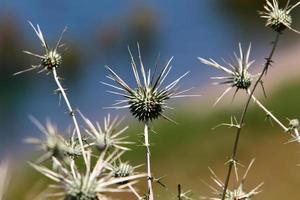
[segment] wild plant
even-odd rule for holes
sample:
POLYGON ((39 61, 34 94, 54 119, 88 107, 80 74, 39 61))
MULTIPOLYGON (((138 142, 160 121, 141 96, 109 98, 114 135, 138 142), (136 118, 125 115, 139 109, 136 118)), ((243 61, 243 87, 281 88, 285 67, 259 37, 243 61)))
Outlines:
MULTIPOLYGON (((71 128, 65 131, 60 131, 53 122, 47 121, 45 126, 33 117, 29 117, 44 136, 42 139, 32 137, 25 139, 26 142, 34 145, 42 152, 40 157, 33 162, 28 162, 33 168, 55 183, 48 186, 52 189, 48 194, 56 198, 66 200, 111 200, 109 193, 130 192, 139 200, 153 200, 157 198, 152 187, 155 181, 166 187, 153 174, 151 167, 150 137, 152 122, 161 118, 176 123, 173 119, 165 115, 165 111, 170 108, 169 101, 173 99, 197 96, 188 94, 191 89, 180 89, 180 81, 190 73, 185 73, 169 83, 165 83, 172 68, 171 64, 173 57, 168 60, 161 70, 146 68, 143 62, 139 42, 137 48, 138 62, 129 48, 130 63, 136 85, 131 86, 110 67, 104 66, 108 71, 107 79, 112 82, 101 82, 111 88, 108 92, 122 98, 107 108, 118 110, 123 109, 128 109, 131 115, 139 122, 143 124, 143 145, 145 149, 145 155, 146 173, 138 172, 142 165, 132 166, 129 161, 124 161, 122 155, 128 151, 135 142, 129 141, 126 134, 129 130, 128 125, 122 126, 122 119, 114 118, 109 114, 104 118, 103 123, 93 122, 80 111, 73 109, 59 73, 63 63, 63 57, 60 52, 62 38, 66 28, 62 32, 54 48, 50 47, 46 41, 39 25, 35 26, 29 22, 39 40, 43 49, 43 53, 39 54, 28 51, 23 52, 38 59, 37 63, 26 69, 14 74, 16 75, 31 71, 44 72, 48 75, 52 75, 57 88, 56 93, 62 97, 69 115, 73 123, 71 128), (147 190, 141 194, 140 190, 136 189, 136 184, 143 178, 147 184, 147 190)), ((292 25, 292 18, 291 13, 300 3, 292 5, 288 1, 285 7, 281 8, 277 0, 266 0, 263 11, 259 11, 260 17, 266 20, 265 25, 273 30, 275 35, 270 52, 262 66, 262 70, 256 74, 250 72, 252 66, 256 65, 254 59, 251 58, 251 42, 245 52, 240 42, 238 46, 238 54, 234 53, 233 63, 225 61, 223 65, 212 59, 198 58, 201 63, 220 71, 226 75, 213 77, 215 84, 228 86, 213 105, 216 106, 228 92, 234 90, 233 100, 239 92, 244 92, 248 97, 238 120, 232 116, 229 123, 223 123, 217 126, 228 126, 237 129, 230 158, 227 162, 228 170, 224 181, 210 168, 211 178, 215 186, 206 183, 212 190, 214 197, 202 197, 202 199, 221 200, 249 200, 261 192, 262 182, 250 190, 245 189, 245 182, 250 169, 254 163, 253 158, 241 179, 237 169, 241 165, 238 160, 238 148, 241 135, 250 103, 254 103, 286 133, 290 135, 288 142, 300 142, 299 119, 289 119, 289 123, 285 124, 260 102, 254 94, 259 85, 265 94, 263 79, 274 62, 273 59, 280 37, 286 29, 299 33, 292 25), (233 172, 235 176, 236 188, 229 187, 233 172)), ((7 184, 5 174, 8 168, 6 163, 0 165, 0 200, 3 198, 7 184)), ((179 183, 177 195, 172 195, 179 200, 191 199, 189 195, 190 191, 183 192, 179 183)))
POLYGON ((271 118, 275 122, 282 128, 284 132, 289 132, 293 138, 288 141, 299 141, 299 135, 298 130, 299 124, 297 119, 290 120, 290 125, 286 126, 267 109, 254 95, 255 90, 260 83, 264 92, 263 77, 266 76, 269 68, 274 62, 272 59, 276 49, 280 37, 286 29, 292 30, 293 32, 300 33, 292 27, 292 20, 291 11, 298 6, 300 1, 293 5, 290 5, 288 0, 284 8, 280 8, 277 0, 271 0, 273 1, 266 0, 264 7, 265 10, 259 12, 260 17, 266 19, 266 27, 270 27, 275 32, 275 36, 269 56, 267 57, 262 70, 259 74, 253 75, 248 71, 250 66, 254 64, 254 61, 250 60, 251 43, 245 55, 242 49, 241 44, 239 44, 239 56, 234 54, 236 61, 237 62, 231 63, 224 61, 228 68, 221 65, 212 59, 208 60, 200 57, 198 59, 204 64, 215 68, 222 71, 228 75, 220 77, 213 77, 212 79, 218 80, 217 84, 224 84, 229 86, 220 96, 215 103, 216 104, 222 99, 224 95, 232 89, 235 89, 234 97, 239 90, 245 91, 248 97, 243 110, 238 121, 234 118, 229 124, 223 123, 222 125, 228 126, 236 128, 236 135, 231 156, 227 163, 229 164, 228 171, 224 184, 213 172, 213 179, 223 191, 221 192, 215 189, 214 189, 216 197, 210 199, 234 200, 249 199, 254 195, 259 193, 255 191, 262 185, 257 186, 252 192, 248 193, 242 191, 242 186, 232 191, 228 190, 229 183, 233 169, 237 172, 238 161, 237 156, 240 135, 245 122, 245 118, 248 110, 251 99, 265 112, 267 116, 271 118), (252 88, 249 87, 253 84, 252 88))

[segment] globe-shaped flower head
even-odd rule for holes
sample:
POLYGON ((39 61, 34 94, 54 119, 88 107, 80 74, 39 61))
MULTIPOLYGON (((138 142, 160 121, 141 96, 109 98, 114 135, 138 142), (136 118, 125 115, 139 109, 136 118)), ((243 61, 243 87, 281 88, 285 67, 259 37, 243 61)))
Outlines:
POLYGON ((110 108, 120 109, 124 108, 128 108, 134 117, 143 122, 148 122, 156 119, 161 116, 165 118, 171 120, 162 113, 168 108, 167 104, 167 100, 175 98, 190 96, 192 95, 185 95, 185 93, 191 89, 180 91, 178 91, 178 84, 182 78, 186 76, 189 73, 187 72, 169 84, 163 87, 163 84, 171 69, 172 68, 170 64, 173 58, 170 59, 165 66, 157 76, 155 73, 151 73, 150 69, 146 73, 141 57, 140 48, 138 44, 138 49, 140 69, 140 73, 130 50, 129 51, 131 59, 131 64, 134 75, 137 85, 135 88, 130 87, 127 83, 114 72, 110 67, 106 66, 110 73, 107 77, 113 81, 118 85, 118 86, 107 83, 102 83, 109 86, 119 91, 108 91, 111 93, 119 95, 126 98, 118 101, 110 108))
POLYGON ((249 69, 254 62, 254 60, 250 60, 251 43, 246 53, 244 53, 242 49, 241 44, 239 44, 239 56, 235 53, 234 52, 235 62, 231 63, 225 61, 225 62, 228 66, 227 68, 221 65, 212 59, 208 60, 200 57, 197 58, 204 64, 210 66, 219 70, 227 74, 228 75, 224 76, 212 77, 212 79, 219 80, 214 84, 223 84, 228 85, 228 87, 220 96, 215 103, 215 106, 231 89, 235 88, 235 94, 240 90, 247 90, 251 85, 252 80, 254 76, 250 74, 249 69))
POLYGON ((296 30, 291 27, 292 23, 291 11, 300 4, 300 2, 295 3, 297 4, 291 5, 289 4, 289 0, 287 2, 285 7, 283 8, 279 8, 279 4, 277 0, 272 0, 272 3, 268 0, 266 0, 266 4, 264 7, 265 11, 263 11, 259 12, 259 13, 261 17, 266 19, 266 26, 270 27, 275 31, 279 33, 283 31, 287 28, 297 33, 299 33, 300 32, 296 30))

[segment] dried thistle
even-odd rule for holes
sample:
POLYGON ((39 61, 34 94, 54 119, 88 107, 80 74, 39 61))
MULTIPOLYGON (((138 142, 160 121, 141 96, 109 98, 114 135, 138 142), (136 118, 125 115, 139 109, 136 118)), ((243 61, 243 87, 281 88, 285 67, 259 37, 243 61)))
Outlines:
MULTIPOLYGON (((108 165, 108 169, 114 174, 114 177, 119 178, 123 177, 127 177, 132 176, 138 174, 138 173, 134 171, 141 166, 143 165, 141 165, 133 166, 128 163, 130 162, 123 162, 120 160, 117 161, 110 165, 108 165)), ((119 184, 127 184, 128 182, 126 181, 121 183, 119 184)))
POLYGON ((237 56, 235 52, 234 54, 236 62, 232 63, 231 63, 224 61, 229 67, 227 68, 219 64, 215 61, 213 59, 209 59, 209 60, 199 57, 197 58, 204 64, 213 67, 226 73, 228 76, 211 77, 214 79, 220 81, 213 84, 222 84, 229 85, 216 101, 214 104, 215 105, 233 88, 235 88, 235 92, 234 97, 238 91, 238 90, 242 89, 243 90, 247 90, 251 85, 252 80, 254 76, 250 74, 248 70, 249 70, 250 66, 254 63, 254 60, 249 60, 250 58, 251 44, 249 46, 246 54, 244 54, 242 48, 240 43, 239 46, 239 56, 237 56))
POLYGON ((173 57, 169 60, 165 66, 156 77, 154 72, 152 75, 150 68, 146 74, 144 65, 142 61, 140 49, 139 44, 137 44, 138 48, 139 59, 140 65, 140 72, 139 72, 135 61, 129 48, 128 48, 131 59, 131 64, 134 75, 137 85, 135 88, 130 87, 127 83, 114 72, 110 67, 106 66, 110 73, 107 77, 117 84, 117 86, 103 82, 103 84, 107 85, 119 91, 107 91, 120 96, 125 97, 125 100, 118 100, 111 108, 117 109, 128 108, 133 116, 137 118, 140 121, 144 122, 148 122, 156 119, 161 116, 167 119, 170 119, 162 113, 168 108, 167 100, 181 97, 192 96, 184 94, 191 89, 180 91, 178 91, 178 84, 182 78, 186 76, 190 72, 187 72, 169 84, 163 87, 163 84, 170 71, 172 67, 170 64, 173 58, 173 57))
POLYGON ((70 141, 66 140, 59 132, 54 124, 49 121, 48 120, 45 126, 43 126, 38 120, 34 119, 36 118, 30 117, 32 121, 42 133, 44 133, 45 137, 44 139, 34 138, 29 138, 25 139, 25 142, 32 144, 37 145, 40 150, 44 151, 44 154, 39 158, 38 158, 36 162, 39 163, 51 158, 54 157, 66 163, 69 163, 70 159, 70 155, 72 157, 76 157, 81 155, 82 154, 80 146, 78 142, 75 138, 73 133, 71 138, 70 141))
POLYGON ((41 45, 44 49, 44 53, 42 54, 33 53, 29 51, 22 51, 25 53, 32 56, 40 59, 40 63, 35 65, 33 65, 29 68, 16 73, 13 75, 17 75, 26 72, 34 70, 39 70, 38 73, 40 73, 46 71, 50 72, 54 69, 59 68, 62 62, 62 57, 58 50, 60 47, 64 46, 61 42, 62 37, 67 28, 65 27, 60 36, 54 48, 50 48, 45 40, 44 36, 38 24, 36 27, 29 21, 30 26, 31 26, 38 37, 41 43, 41 45))
POLYGON ((96 122, 96 126, 87 118, 80 112, 79 112, 83 119, 86 125, 85 133, 86 132, 90 137, 88 138, 92 141, 90 145, 94 146, 100 151, 102 151, 107 148, 110 149, 110 148, 114 148, 122 150, 130 150, 128 147, 122 146, 128 144, 133 144, 133 142, 127 141, 125 140, 129 137, 125 136, 121 136, 128 128, 128 126, 125 127, 119 130, 118 129, 122 121, 117 118, 119 117, 116 117, 112 119, 109 113, 104 119, 104 123, 102 128, 98 122, 96 122))
POLYGON ((139 174, 133 175, 126 177, 115 177, 112 172, 107 172, 106 168, 124 153, 116 150, 109 155, 107 155, 106 151, 103 151, 99 157, 93 169, 92 170, 91 163, 91 156, 90 152, 87 152, 88 164, 86 167, 87 171, 83 174, 77 168, 74 160, 71 161, 70 166, 64 166, 60 161, 55 158, 53 160, 58 167, 58 170, 54 171, 42 166, 31 163, 31 166, 44 175, 49 178, 57 184, 51 185, 51 187, 59 189, 61 191, 49 195, 56 196, 66 200, 108 200, 106 193, 125 192, 129 192, 125 188, 129 185, 135 184, 138 179, 145 176, 144 174, 139 174), (129 182, 124 185, 117 185, 123 182, 129 182))
POLYGON ((279 33, 281 33, 287 28, 297 33, 300 33, 300 32, 296 30, 291 27, 292 23, 292 17, 290 13, 295 8, 300 4, 300 2, 295 3, 297 4, 291 5, 289 4, 290 0, 287 0, 286 6, 283 8, 279 8, 279 4, 277 0, 272 0, 272 3, 268 0, 266 0, 266 5, 264 5, 264 7, 265 11, 260 11, 259 13, 261 18, 265 18, 266 20, 266 26, 270 27, 275 31, 279 33))
MULTIPOLYGON (((260 193, 261 191, 259 190, 263 183, 260 183, 260 184, 250 191, 246 191, 244 187, 246 178, 249 171, 253 164, 255 160, 253 159, 250 163, 243 176, 240 182, 238 176, 236 177, 237 181, 237 187, 231 190, 227 189, 226 192, 225 196, 225 200, 251 200, 252 197, 260 193)), ((213 195, 216 195, 216 197, 202 197, 202 199, 215 200, 221 200, 223 194, 224 184, 218 177, 213 170, 210 169, 212 176, 211 178, 215 184, 216 184, 217 188, 214 187, 208 184, 207 184, 212 190, 213 195)))

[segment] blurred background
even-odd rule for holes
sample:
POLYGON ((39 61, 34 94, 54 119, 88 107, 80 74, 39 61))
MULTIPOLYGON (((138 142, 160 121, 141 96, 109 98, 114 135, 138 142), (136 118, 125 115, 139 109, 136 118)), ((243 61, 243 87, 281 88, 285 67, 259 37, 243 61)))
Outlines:
MULTIPOLYGON (((43 136, 27 117, 31 115, 43 122, 48 118, 56 123, 61 130, 65 130, 71 123, 63 102, 59 106, 59 97, 53 93, 56 88, 51 76, 31 72, 16 76, 12 74, 28 67, 32 64, 39 61, 21 52, 25 50, 41 53, 40 43, 27 21, 40 25, 50 46, 55 45, 61 31, 66 25, 68 29, 63 40, 67 47, 63 52, 63 64, 58 73, 63 77, 71 103, 93 121, 100 121, 109 112, 114 115, 127 116, 124 124, 130 123, 128 134, 137 145, 126 156, 137 164, 144 162, 144 150, 141 146, 140 135, 142 126, 133 119, 126 110, 118 111, 102 109, 111 104, 116 97, 105 92, 108 88, 99 82, 107 80, 104 65, 109 65, 130 83, 134 83, 127 46, 136 54, 136 43, 140 42, 144 62, 147 67, 162 66, 170 57, 174 55, 173 70, 168 77, 170 81, 187 71, 191 71, 190 75, 182 81, 182 88, 194 87, 193 93, 203 97, 186 99, 172 103, 175 110, 168 111, 167 115, 179 122, 178 126, 162 119, 151 126, 158 134, 151 134, 153 162, 153 170, 156 177, 167 176, 161 181, 168 186, 168 191, 159 185, 155 185, 157 199, 170 199, 175 197, 177 183, 183 184, 183 189, 192 189, 192 198, 197 199, 202 196, 211 196, 210 191, 203 181, 213 184, 210 179, 209 166, 223 179, 227 168, 224 164, 230 155, 234 138, 234 129, 222 128, 211 130, 215 125, 229 121, 231 116, 239 117, 245 98, 241 92, 231 104, 232 93, 216 107, 211 106, 224 88, 211 85, 209 77, 223 74, 198 62, 197 57, 212 58, 220 62, 223 58, 230 60, 240 41, 245 50, 252 43, 252 57, 256 61, 252 73, 258 72, 271 48, 270 42, 275 38, 274 32, 264 27, 264 20, 259 18, 257 11, 263 9, 264 0, 193 0, 183 1, 163 0, 142 1, 134 0, 112 1, 104 0, 74 1, 0 0, 0 155, 11 155, 20 160, 33 158, 37 153, 32 147, 23 143, 23 139, 29 136, 38 137, 43 136)), ((254 156, 257 160, 247 180, 246 189, 250 190, 261 182, 265 182, 262 193, 254 199, 285 199, 288 194, 289 199, 299 199, 300 168, 296 166, 300 161, 299 144, 283 144, 290 138, 281 129, 265 120, 266 116, 256 106, 251 106, 247 120, 247 125, 243 131, 238 155, 240 162, 247 165, 254 156)), ((264 98, 259 90, 257 95, 282 121, 288 124, 287 118, 297 118, 300 114, 299 96, 300 88, 300 61, 298 55, 300 51, 300 35, 287 31, 281 38, 274 58, 275 63, 264 82, 269 98, 264 98)), ((31 199, 33 194, 24 193, 44 186, 45 180, 25 164, 19 166, 18 180, 11 189, 9 199, 31 199), (23 180, 29 181, 24 186, 23 180)), ((296 8, 293 13, 293 27, 300 29, 299 12, 296 8)), ((124 195, 121 199, 132 199, 132 196, 124 195)))

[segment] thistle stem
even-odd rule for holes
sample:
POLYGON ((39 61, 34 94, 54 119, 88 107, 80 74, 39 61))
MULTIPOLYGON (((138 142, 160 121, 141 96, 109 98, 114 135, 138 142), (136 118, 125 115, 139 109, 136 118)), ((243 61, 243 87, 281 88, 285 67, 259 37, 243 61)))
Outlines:
POLYGON ((255 91, 258 85, 263 77, 266 73, 268 69, 272 62, 272 58, 278 43, 280 34, 281 33, 277 33, 275 39, 272 44, 273 44, 272 49, 268 57, 267 59, 266 57, 266 62, 263 69, 255 83, 250 93, 243 110, 239 121, 239 125, 237 129, 235 140, 232 153, 229 164, 228 171, 225 181, 222 196, 222 200, 225 200, 226 195, 228 186, 232 171, 233 166, 235 165, 237 152, 239 140, 242 128, 250 102, 255 91))
POLYGON ((146 156, 147 174, 147 178, 148 190, 149 200, 154 200, 153 190, 152 183, 153 177, 152 179, 151 170, 151 165, 150 152, 149 135, 149 131, 148 122, 145 122, 144 127, 144 144, 146 148, 146 156))
POLYGON ((52 68, 52 71, 54 79, 63 98, 65 102, 69 113, 73 121, 77 135, 81 148, 82 153, 84 161, 86 165, 87 167, 88 165, 88 161, 86 153, 84 149, 83 141, 82 138, 78 123, 74 112, 69 101, 65 91, 60 82, 55 68, 52 68))
MULTIPOLYGON (((281 121, 274 116, 261 102, 253 95, 250 97, 253 99, 254 103, 256 103, 267 115, 268 116, 272 118, 286 133, 289 129, 282 123, 281 122, 281 121)), ((250 96, 251 92, 250 89, 249 91, 248 89, 247 92, 250 96)))

